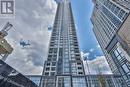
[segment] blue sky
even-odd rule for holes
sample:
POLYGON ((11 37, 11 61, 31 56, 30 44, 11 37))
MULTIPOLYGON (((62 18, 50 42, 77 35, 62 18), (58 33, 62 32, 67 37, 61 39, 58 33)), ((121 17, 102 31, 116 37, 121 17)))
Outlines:
POLYGON ((91 60, 96 58, 96 56, 101 56, 103 55, 100 48, 97 46, 99 46, 97 41, 95 37, 92 29, 92 25, 90 19, 92 13, 93 7, 93 5, 92 0, 80 0, 74 1, 76 0, 71 0, 73 12, 75 20, 75 22, 77 27, 78 41, 79 39, 80 50, 84 53, 89 53, 89 59, 91 60))
MULTIPOLYGON (((111 74, 111 71, 107 62, 104 56, 98 43, 94 34, 93 29, 92 31, 93 26, 90 20, 92 13, 93 9, 93 5, 92 0, 71 0, 72 7, 73 11, 74 18, 75 20, 75 24, 77 28, 77 34, 80 47, 81 54, 82 58, 85 56, 87 56, 88 60, 89 68, 90 68, 90 72, 91 74, 95 74, 99 73, 97 71, 97 67, 101 67, 100 68, 102 72, 102 73, 107 74, 111 74)), ((83 62, 85 69, 86 74, 88 74, 88 66, 87 68, 86 63, 84 60, 83 62)))

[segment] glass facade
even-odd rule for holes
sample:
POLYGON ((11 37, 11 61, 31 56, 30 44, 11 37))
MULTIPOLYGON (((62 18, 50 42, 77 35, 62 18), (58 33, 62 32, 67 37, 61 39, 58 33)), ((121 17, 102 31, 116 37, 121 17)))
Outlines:
POLYGON ((26 77, 30 79, 32 81, 39 86, 41 78, 41 75, 26 75, 26 77))
POLYGON ((126 8, 130 9, 130 1, 128 0, 113 0, 113 1, 118 3, 126 8))
POLYGON ((71 87, 71 80, 69 76, 63 76, 65 77, 62 76, 58 76, 57 81, 57 87, 71 87))
MULTIPOLYGON (((63 3, 59 3, 58 6, 56 15, 54 24, 54 28, 53 29, 51 38, 50 43, 49 51, 47 60, 45 64, 45 69, 44 74, 49 76, 59 74, 71 74, 71 70, 72 70, 70 66, 72 65, 71 62, 75 62, 75 63, 82 62, 82 61, 81 60, 78 44, 74 22, 72 13, 71 8, 70 2, 68 2, 65 0, 65 2, 63 3), (64 15, 65 14, 67 15, 64 15)), ((75 72, 77 74, 79 73, 83 75, 84 74, 83 69, 79 69, 81 70, 75 72)), ((76 67, 74 67, 78 70, 78 66, 76 67)), ((81 63, 81 67, 82 65, 82 63, 81 63)))
MULTIPOLYGON (((92 78, 90 80, 91 86, 87 86, 90 87, 127 87, 124 81, 123 79, 122 81, 122 77, 119 75, 88 75, 90 76, 86 76, 86 78, 92 78)), ((88 81, 87 80, 87 82, 88 82, 88 81)))
MULTIPOLYGON (((84 69, 83 66, 83 62, 82 62, 80 53, 79 48, 77 37, 73 15, 70 1, 68 0, 64 0, 61 2, 56 4, 58 4, 58 5, 56 14, 54 24, 52 33, 49 48, 47 62, 46 60, 44 68, 43 72, 43 76, 47 76, 44 78, 42 78, 41 87, 78 87, 74 85, 73 84, 72 77, 73 75, 79 77, 77 76, 81 76, 85 75, 84 69), (51 76, 52 77, 54 82, 48 80, 52 80, 51 76), (52 84, 48 83, 51 82, 52 82, 52 84)), ((85 76, 83 79, 85 83, 85 76)), ((85 87, 87 86, 82 86, 85 87)), ((79 84, 78 82, 77 84, 79 84)))
MULTIPOLYGON (((122 75, 122 77, 128 86, 130 86, 130 77, 129 79, 130 64, 128 60, 130 59, 130 57, 126 51, 125 51, 123 47, 126 44, 122 44, 123 42, 123 40, 121 40, 117 33, 120 29, 120 28, 124 22, 127 18, 129 14, 129 9, 126 8, 120 4, 116 2, 118 0, 94 0, 94 8, 91 19, 93 26, 93 30, 98 41, 106 58, 111 69, 114 74, 122 75)), ((126 0, 121 0, 124 1, 126 0)))
POLYGON ((56 87, 56 84, 55 77, 51 76, 42 76, 41 82, 40 83, 40 87, 56 87))
POLYGON ((0 61, 0 87, 38 87, 36 84, 24 76, 20 73, 18 72, 7 64, 5 63, 1 60, 0 61))
POLYGON ((43 86, 44 87, 127 87, 124 81, 120 75, 109 75, 105 74, 107 75, 95 75, 79 76, 58 76, 55 82, 54 77, 50 76, 46 77, 47 76, 43 76, 44 81, 45 79, 43 86), (92 79, 89 80, 85 80, 89 78, 90 78, 92 79), (71 81, 72 78, 72 83, 71 81), (102 81, 103 78, 103 83, 102 81))
POLYGON ((128 62, 126 57, 129 55, 125 54, 124 55, 124 50, 121 46, 119 42, 114 46, 114 47, 111 52, 112 57, 113 56, 115 63, 119 66, 117 67, 121 67, 117 70, 119 70, 123 77, 125 81, 129 83, 130 79, 129 77, 130 73, 130 63, 128 62))
POLYGON ((88 87, 86 85, 86 81, 84 77, 74 77, 72 78, 73 82, 73 87, 88 87))

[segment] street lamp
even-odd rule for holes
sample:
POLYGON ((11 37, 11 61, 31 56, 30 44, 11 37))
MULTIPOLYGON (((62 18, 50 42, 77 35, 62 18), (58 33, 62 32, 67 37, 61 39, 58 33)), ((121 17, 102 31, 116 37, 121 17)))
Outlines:
POLYGON ((88 57, 86 55, 84 58, 83 56, 85 63, 86 61, 86 65, 88 70, 88 87, 92 87, 91 84, 91 78, 90 74, 91 76, 90 69, 88 61, 88 57))

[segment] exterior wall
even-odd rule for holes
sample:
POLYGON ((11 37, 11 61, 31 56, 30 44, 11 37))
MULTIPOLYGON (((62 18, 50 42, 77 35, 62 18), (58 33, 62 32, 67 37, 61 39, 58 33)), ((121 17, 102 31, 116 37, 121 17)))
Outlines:
MULTIPOLYGON (((129 15, 129 10, 123 6, 113 0, 95 0, 94 3, 95 4, 93 12, 91 19, 91 20, 93 24, 93 30, 98 41, 105 55, 109 65, 111 69, 114 74, 118 74, 121 75, 125 82, 126 82, 127 86, 130 86, 130 79, 129 75, 130 71, 130 64, 129 62, 130 58, 129 53, 124 50, 125 47, 126 49, 126 43, 124 43, 124 41, 121 35, 119 34, 118 36, 117 32, 120 31, 120 33, 124 33, 122 32, 124 31, 119 28, 123 25, 124 25, 128 15, 129 15)), ((126 25, 129 25, 127 22, 126 25)), ((126 32, 125 30, 124 32, 126 32)))
POLYGON ((124 54, 124 51, 120 43, 118 42, 116 42, 112 48, 112 50, 111 48, 109 54, 112 56, 113 60, 117 67, 119 71, 122 76, 122 77, 126 82, 126 83, 128 86, 129 87, 130 81, 129 83, 130 79, 129 75, 130 71, 130 64, 127 59, 127 57, 130 57, 126 54, 124 54))
POLYGON ((90 78, 90 83, 88 80, 87 82, 88 84, 91 83, 91 87, 127 87, 124 83, 120 75, 89 75, 85 77, 88 78, 86 79, 90 78))
POLYGON ((73 16, 70 3, 68 2, 64 3, 59 3, 58 5, 57 12, 55 20, 54 27, 53 29, 51 38, 50 43, 48 55, 47 61, 45 62, 44 73, 42 74, 46 75, 51 76, 57 75, 68 74, 83 75, 84 73, 83 65, 82 63, 80 54, 79 49, 77 38, 73 16), (73 66, 72 68, 76 69, 74 70, 76 71, 72 71, 71 67, 69 66, 73 66), (77 68, 81 67, 80 68, 80 69, 77 68), (67 15, 64 15, 65 14, 67 15))
MULTIPOLYGON (((63 0, 63 1, 58 3, 57 11, 56 13, 55 20, 51 37, 48 54, 47 60, 44 65, 43 76, 45 76, 41 79, 41 83, 40 86, 43 87, 74 87, 72 75, 77 76, 84 76, 85 74, 82 59, 81 61, 81 56, 80 54, 78 42, 76 32, 74 20, 72 11, 71 4, 69 0, 63 0)), ((81 77, 82 81, 86 82, 86 81, 85 77, 81 77)), ((82 87, 82 84, 79 84, 79 86, 77 82, 77 87, 81 86, 82 87)), ((86 85, 85 83, 83 87, 86 87, 87 83, 86 85)))
POLYGON ((120 75, 95 75, 79 76, 72 76, 71 79, 69 75, 68 77, 67 75, 63 77, 64 76, 61 76, 57 77, 59 78, 59 81, 56 81, 55 77, 49 76, 45 77, 47 76, 43 76, 44 82, 43 80, 44 84, 43 82, 43 87, 48 87, 52 86, 50 87, 55 87, 55 84, 58 84, 62 86, 60 87, 71 87, 69 86, 76 87, 127 87, 124 83, 120 75), (105 80, 104 81, 104 82, 105 83, 101 84, 101 79, 105 80), (72 86, 71 83, 70 78, 71 80, 72 78, 72 86), (88 80, 85 80, 86 79, 88 80), (65 84, 62 84, 63 83, 65 84))
MULTIPOLYGON (((125 22, 123 24, 118 32, 118 34, 122 39, 124 42, 125 44, 126 42, 126 48, 125 46, 124 50, 129 53, 129 56, 130 54, 129 50, 130 52, 130 28, 129 30, 130 26, 130 15, 129 15, 125 22)), ((128 59, 129 60, 130 62, 130 59, 128 59)))
POLYGON ((130 1, 128 0, 111 0, 118 3, 126 8, 130 9, 130 1))
POLYGON ((40 81, 42 76, 40 75, 26 75, 27 79, 28 78, 33 82, 39 86, 40 85, 40 81))

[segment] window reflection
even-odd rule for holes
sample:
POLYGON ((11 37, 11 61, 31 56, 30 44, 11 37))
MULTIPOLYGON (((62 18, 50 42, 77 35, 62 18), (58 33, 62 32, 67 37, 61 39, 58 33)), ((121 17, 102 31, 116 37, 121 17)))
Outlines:
POLYGON ((73 77, 73 87, 86 87, 86 81, 84 77, 73 77))

